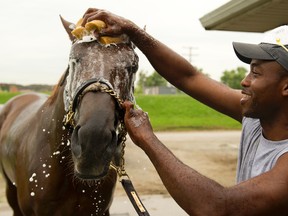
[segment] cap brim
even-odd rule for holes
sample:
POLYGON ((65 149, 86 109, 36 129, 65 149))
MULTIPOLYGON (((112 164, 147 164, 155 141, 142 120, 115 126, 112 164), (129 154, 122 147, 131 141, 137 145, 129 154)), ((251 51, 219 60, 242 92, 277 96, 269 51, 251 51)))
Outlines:
POLYGON ((233 42, 233 47, 236 54, 239 59, 245 63, 250 64, 252 59, 263 60, 274 60, 274 58, 261 48, 259 45, 255 44, 249 44, 245 43, 233 42))

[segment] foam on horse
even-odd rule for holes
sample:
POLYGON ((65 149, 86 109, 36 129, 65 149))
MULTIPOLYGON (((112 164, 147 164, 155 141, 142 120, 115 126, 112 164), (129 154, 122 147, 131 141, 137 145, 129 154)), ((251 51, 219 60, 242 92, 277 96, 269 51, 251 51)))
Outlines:
POLYGON ((109 165, 113 163, 119 165, 123 148, 121 144, 121 120, 122 116, 120 104, 122 100, 133 100, 133 87, 134 79, 138 66, 138 58, 131 43, 127 41, 119 44, 102 45, 96 40, 89 42, 74 41, 75 38, 71 34, 71 23, 63 21, 64 26, 73 42, 71 49, 68 68, 56 86, 54 91, 50 97, 42 94, 31 93, 17 96, 6 103, 0 111, 0 168, 7 184, 6 191, 7 199, 16 216, 27 215, 47 216, 66 215, 109 215, 109 211, 117 178, 117 172, 109 165), (63 118, 67 125, 63 126, 63 118))

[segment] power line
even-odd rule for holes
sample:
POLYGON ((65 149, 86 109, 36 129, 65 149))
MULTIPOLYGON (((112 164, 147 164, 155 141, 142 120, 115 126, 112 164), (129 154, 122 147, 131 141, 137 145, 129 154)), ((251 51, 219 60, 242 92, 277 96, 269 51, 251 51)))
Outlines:
POLYGON ((194 55, 193 50, 198 49, 197 47, 188 46, 183 48, 188 49, 188 55, 187 53, 183 55, 185 56, 188 56, 188 60, 191 64, 192 62, 192 60, 193 56, 197 56, 197 54, 195 54, 194 55))

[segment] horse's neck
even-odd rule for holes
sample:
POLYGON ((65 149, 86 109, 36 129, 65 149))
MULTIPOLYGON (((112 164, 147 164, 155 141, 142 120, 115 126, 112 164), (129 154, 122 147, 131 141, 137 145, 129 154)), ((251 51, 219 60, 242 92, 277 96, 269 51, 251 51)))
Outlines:
POLYGON ((47 132, 49 129, 51 136, 50 134, 50 138, 51 142, 49 142, 51 151, 61 151, 67 144, 68 141, 69 143, 70 135, 69 130, 64 127, 63 124, 63 120, 66 113, 64 108, 63 97, 64 86, 60 86, 58 90, 48 99, 45 105, 47 107, 47 111, 44 114, 47 119, 50 119, 47 124, 47 132))
POLYGON ((39 164, 41 164, 41 168, 47 173, 41 175, 41 178, 46 179, 52 182, 52 180, 54 185, 59 185, 63 184, 64 178, 68 173, 71 173, 71 170, 69 166, 67 166, 71 160, 71 155, 69 139, 70 139, 69 131, 63 127, 63 120, 65 113, 63 102, 63 87, 59 87, 44 103, 40 108, 35 118, 37 118, 37 125, 35 122, 35 127, 37 127, 37 134, 38 138, 34 144, 34 153, 33 157, 37 156, 36 157, 38 161, 34 170, 38 170, 39 164))

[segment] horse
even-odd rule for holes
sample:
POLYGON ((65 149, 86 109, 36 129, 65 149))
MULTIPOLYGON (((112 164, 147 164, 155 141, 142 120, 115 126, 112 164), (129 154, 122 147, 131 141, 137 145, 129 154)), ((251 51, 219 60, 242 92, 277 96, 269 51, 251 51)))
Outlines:
POLYGON ((120 104, 125 100, 134 101, 134 82, 138 66, 138 57, 135 51, 135 47, 129 40, 121 43, 104 45, 96 40, 85 42, 77 41, 71 33, 71 23, 62 19, 62 23, 72 42, 68 66, 52 93, 48 95, 37 93, 27 93, 16 96, 5 103, 0 112, 0 169, 6 183, 6 196, 15 216, 27 215, 32 216, 101 215, 110 216, 109 209, 113 200, 113 195, 117 178, 117 167, 123 165, 124 143, 126 132, 123 123, 123 111, 120 104))

